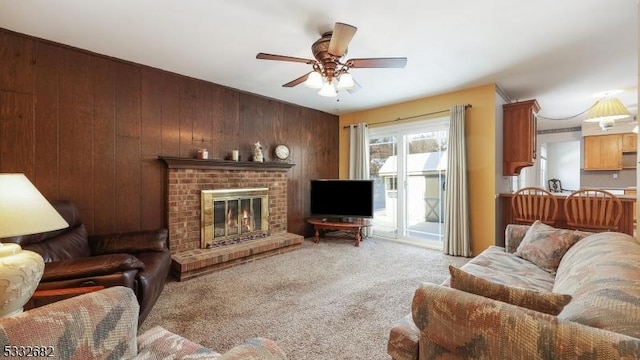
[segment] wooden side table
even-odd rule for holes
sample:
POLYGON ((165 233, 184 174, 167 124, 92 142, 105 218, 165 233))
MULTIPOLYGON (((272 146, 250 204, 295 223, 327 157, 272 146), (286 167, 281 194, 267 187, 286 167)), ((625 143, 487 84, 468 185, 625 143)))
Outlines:
POLYGON ((64 288, 59 289, 41 290, 36 290, 33 295, 24 307, 24 310, 27 310, 45 305, 51 303, 69 298, 79 295, 101 290, 105 288, 104 286, 88 286, 84 287, 64 288))
POLYGON ((362 239, 362 229, 371 225, 370 221, 363 219, 359 219, 352 222, 328 221, 321 219, 311 218, 306 221, 314 226, 315 233, 314 234, 314 242, 317 243, 319 242, 320 234, 320 230, 341 230, 350 231, 354 232, 355 238, 354 246, 358 247, 360 242, 362 239))

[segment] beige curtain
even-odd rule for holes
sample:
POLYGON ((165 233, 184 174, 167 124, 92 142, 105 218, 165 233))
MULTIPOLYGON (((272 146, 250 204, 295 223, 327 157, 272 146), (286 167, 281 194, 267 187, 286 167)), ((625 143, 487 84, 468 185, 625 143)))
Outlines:
MULTIPOLYGON (((370 161, 369 152, 369 142, 368 127, 366 123, 363 122, 358 124, 350 125, 349 158, 349 179, 369 179, 369 165, 370 161)), ((365 227, 363 230, 363 235, 367 237, 372 236, 372 231, 371 227, 365 227)))
POLYGON ((471 255, 471 244, 469 232, 468 197, 465 133, 465 105, 455 105, 450 108, 449 140, 447 153, 448 157, 446 178, 445 201, 444 240, 443 250, 446 254, 467 257, 471 255))
POLYGON ((369 140, 367 124, 363 122, 355 125, 350 125, 349 159, 349 179, 369 179, 369 140))

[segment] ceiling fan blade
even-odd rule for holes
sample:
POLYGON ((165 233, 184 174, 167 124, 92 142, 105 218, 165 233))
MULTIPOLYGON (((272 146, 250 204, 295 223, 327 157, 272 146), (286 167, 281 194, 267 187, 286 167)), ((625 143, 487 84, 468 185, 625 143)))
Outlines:
POLYGON ((313 71, 310 72, 302 76, 283 85, 281 86, 286 87, 293 87, 298 85, 306 81, 309 74, 313 72, 313 71))
POLYGON ((327 51, 330 54, 337 57, 341 57, 345 52, 357 29, 356 27, 347 24, 336 22, 333 30, 327 51))
POLYGON ((309 64, 313 64, 316 62, 315 60, 295 57, 286 56, 269 54, 263 53, 258 53, 256 56, 257 59, 271 60, 282 61, 295 62, 299 62, 309 64))
POLYGON ((362 88, 360 84, 354 79, 355 86, 352 88, 346 90, 350 93, 355 93, 357 92, 362 88))
POLYGON ((407 57, 396 57, 392 58, 369 58, 351 59, 346 62, 346 65, 351 68, 402 68, 406 66, 407 61, 407 57))

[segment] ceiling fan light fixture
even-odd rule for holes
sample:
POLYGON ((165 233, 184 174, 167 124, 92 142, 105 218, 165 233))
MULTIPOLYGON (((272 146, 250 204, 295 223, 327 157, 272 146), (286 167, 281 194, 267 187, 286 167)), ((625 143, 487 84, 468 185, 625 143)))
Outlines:
POLYGON ((337 96, 337 92, 333 85, 333 82, 326 82, 322 87, 318 93, 320 95, 326 97, 333 97, 337 96))
POLYGON ((316 71, 313 71, 308 75, 306 81, 303 83, 309 88, 316 89, 320 89, 323 87, 324 83, 322 75, 316 71))
POLYGON ((406 57, 351 58, 345 60, 349 44, 357 30, 355 26, 343 23, 335 22, 333 30, 322 33, 321 38, 315 41, 311 47, 313 59, 279 55, 259 52, 256 56, 257 59, 282 61, 302 63, 312 66, 313 70, 297 78, 282 85, 283 87, 290 88, 303 84, 310 88, 319 89, 319 95, 333 97, 337 96, 337 91, 345 89, 351 93, 360 86, 347 71, 351 69, 360 68, 404 68, 408 62, 406 57))
POLYGON ((618 98, 605 98, 598 101, 589 111, 587 117, 584 121, 587 122, 598 122, 600 123, 618 120, 631 116, 630 112, 618 98))
POLYGON ((351 74, 345 72, 341 75, 340 76, 338 84, 338 89, 351 89, 355 87, 355 83, 353 78, 351 74))

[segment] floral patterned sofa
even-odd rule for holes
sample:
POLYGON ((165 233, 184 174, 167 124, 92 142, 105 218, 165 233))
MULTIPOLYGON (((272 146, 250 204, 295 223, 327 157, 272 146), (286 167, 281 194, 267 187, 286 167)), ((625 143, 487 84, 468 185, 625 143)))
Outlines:
POLYGON ((0 319, 0 348, 3 353, 3 358, 35 358, 76 359, 80 360, 93 359, 182 359, 255 360, 286 359, 286 356, 276 343, 268 339, 254 338, 221 354, 159 327, 155 327, 138 336, 137 331, 139 306, 133 291, 129 288, 117 286, 50 304, 24 312, 16 316, 0 319))
POLYGON ((505 248, 492 246, 458 269, 450 266, 451 277, 440 285, 423 283, 415 292, 409 315, 402 319, 391 329, 388 344, 388 352, 394 360, 441 359, 640 359, 640 243, 629 235, 611 232, 594 234, 562 229, 557 229, 537 222, 532 225, 507 225, 505 248))

